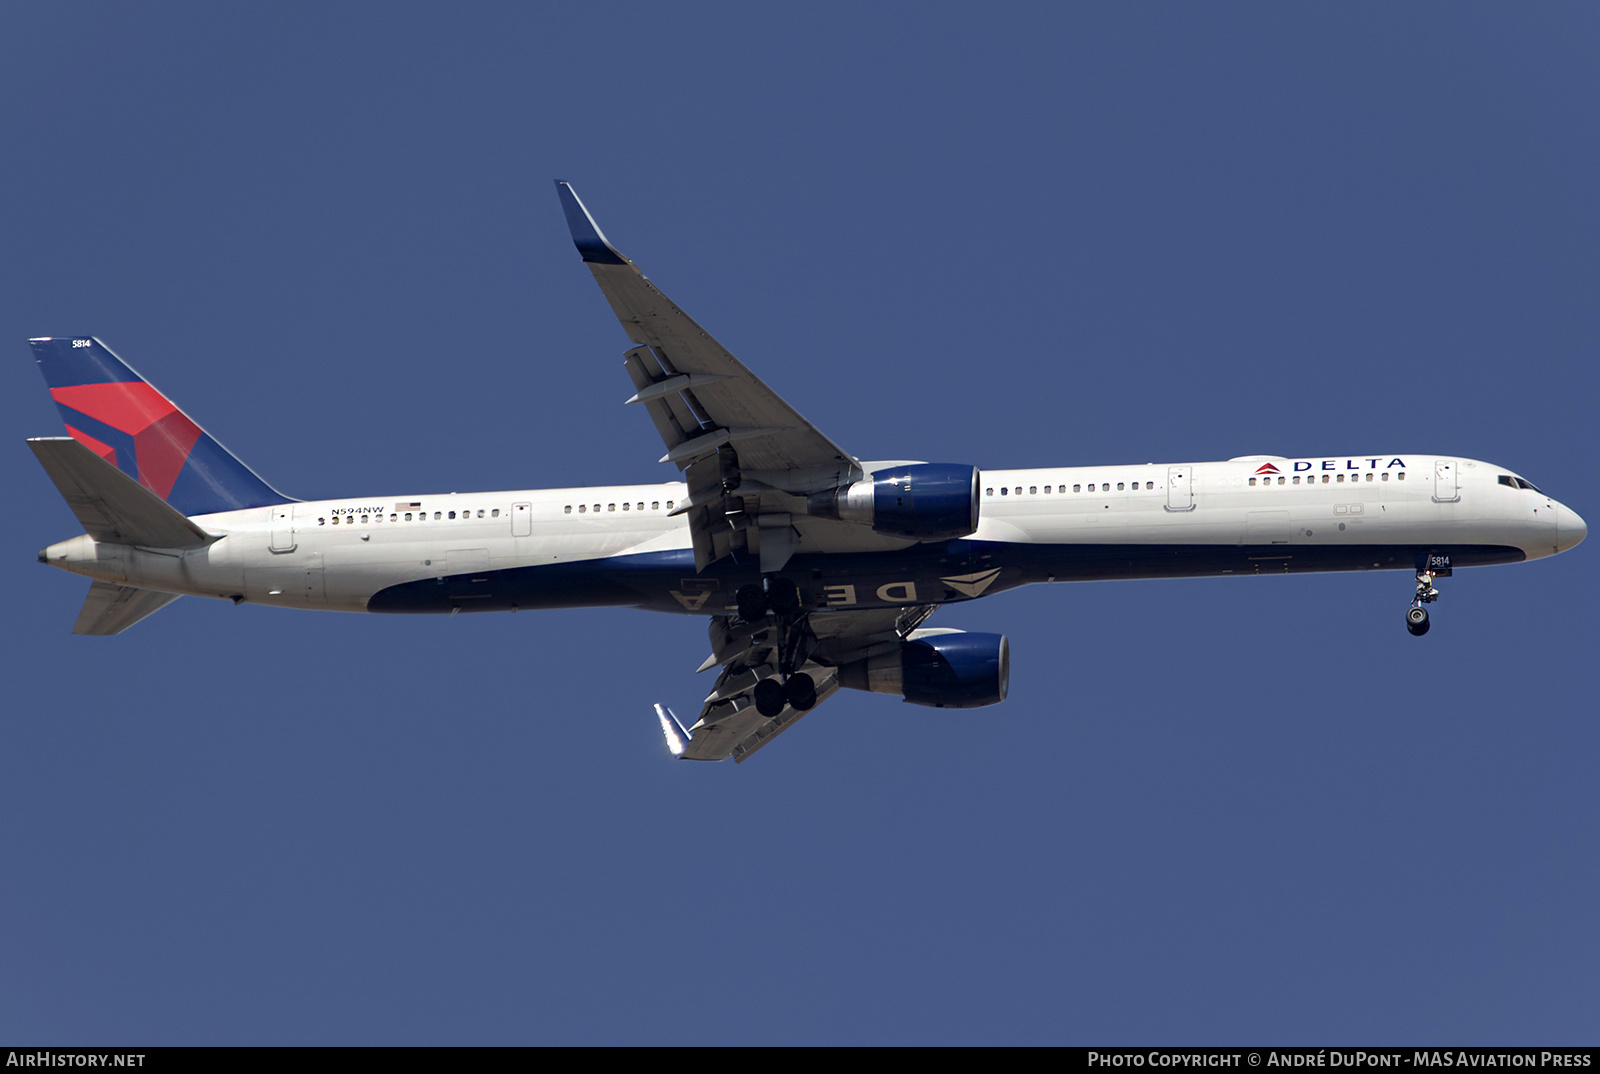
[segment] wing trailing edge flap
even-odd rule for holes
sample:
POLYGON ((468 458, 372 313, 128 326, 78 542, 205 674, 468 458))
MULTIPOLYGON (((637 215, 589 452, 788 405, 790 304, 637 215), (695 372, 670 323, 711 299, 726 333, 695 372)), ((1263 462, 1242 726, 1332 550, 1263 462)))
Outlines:
POLYGON ((73 438, 33 438, 28 444, 86 532, 98 542, 154 548, 177 549, 203 547, 217 540, 141 484, 73 438))
POLYGON ((106 636, 118 634, 165 607, 179 598, 180 594, 168 593, 100 581, 94 581, 91 586, 72 632, 81 635, 106 636))

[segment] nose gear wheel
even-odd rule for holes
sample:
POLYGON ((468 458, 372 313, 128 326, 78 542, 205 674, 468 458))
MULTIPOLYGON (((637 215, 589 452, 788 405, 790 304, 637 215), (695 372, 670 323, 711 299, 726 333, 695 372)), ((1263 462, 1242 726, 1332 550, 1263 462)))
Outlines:
POLYGON ((1416 573, 1416 592, 1406 615, 1406 625, 1408 632, 1414 636, 1421 636, 1426 634, 1431 627, 1429 614, 1425 605, 1437 601, 1439 597, 1439 591, 1432 585, 1436 575, 1434 571, 1423 569, 1416 573))

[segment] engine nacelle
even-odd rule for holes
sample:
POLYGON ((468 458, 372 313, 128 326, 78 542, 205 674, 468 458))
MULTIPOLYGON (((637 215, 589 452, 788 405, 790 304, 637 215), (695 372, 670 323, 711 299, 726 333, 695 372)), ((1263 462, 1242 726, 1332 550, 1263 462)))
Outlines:
POLYGON ((965 537, 977 531, 980 514, 979 472, 975 466, 957 464, 906 463, 876 471, 869 479, 811 497, 808 506, 811 514, 865 523, 877 533, 917 540, 935 540, 965 537))
POLYGON ((901 695, 906 702, 940 708, 975 708, 1003 702, 1009 687, 1009 642, 1004 635, 938 629, 916 631, 900 644, 898 651, 839 667, 838 676, 841 687, 901 695))

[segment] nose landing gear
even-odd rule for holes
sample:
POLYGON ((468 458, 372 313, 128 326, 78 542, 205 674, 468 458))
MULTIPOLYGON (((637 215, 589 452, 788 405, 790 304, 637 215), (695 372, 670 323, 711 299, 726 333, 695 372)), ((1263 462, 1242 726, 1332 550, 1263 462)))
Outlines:
POLYGON ((1440 592, 1432 585, 1436 575, 1434 571, 1421 568, 1416 575, 1416 592, 1406 615, 1406 625, 1408 632, 1414 636, 1421 636, 1426 634, 1430 628, 1429 614, 1426 605, 1436 601, 1440 592))

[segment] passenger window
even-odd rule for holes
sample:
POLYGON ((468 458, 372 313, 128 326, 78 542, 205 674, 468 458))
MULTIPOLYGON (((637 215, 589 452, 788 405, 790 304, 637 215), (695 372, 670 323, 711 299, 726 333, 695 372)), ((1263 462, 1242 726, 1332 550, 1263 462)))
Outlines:
POLYGON ((319 526, 325 525, 326 521, 325 517, 319 517, 318 522, 319 526))
POLYGON ((1253 477, 1249 479, 1249 484, 1252 488, 1257 485, 1257 479, 1253 477))
POLYGON ((1029 486, 1029 495, 1038 495, 1038 486, 1029 486))
POLYGON ((1065 494, 1067 490, 1067 485, 1063 484, 1058 487, 1058 493, 1065 494))
POLYGON ((569 514, 573 513, 573 509, 571 505, 567 505, 564 509, 564 514, 569 514))
POLYGON ((629 511, 631 508, 631 504, 625 502, 622 506, 622 511, 629 511))
POLYGON ((413 521, 413 516, 411 512, 406 512, 404 515, 404 521, 413 521))
POLYGON ((660 501, 652 501, 651 506, 651 511, 660 510, 660 501))
POLYGON ((1370 483, 1373 479, 1373 474, 1369 472, 1365 476, 1365 480, 1370 483))
POLYGON ((1117 491, 1125 491, 1125 482, 1117 482, 1117 491))
POLYGON ((1397 476, 1397 480, 1404 481, 1406 476, 1405 471, 1400 471, 1397 476))
POLYGON ((578 507, 578 513, 586 513, 586 505, 581 505, 581 503, 578 507))
POLYGON ((448 514, 448 519, 456 519, 456 512, 451 510, 448 514))
POLYGON ((1298 475, 1293 477, 1292 484, 1297 485, 1301 484, 1301 479, 1298 475))
POLYGON ((369 520, 369 516, 363 513, 360 517, 361 524, 367 524, 369 520))
POLYGON ((484 510, 480 509, 477 512, 477 518, 483 518, 485 514, 484 510))
POLYGON ((498 518, 500 514, 500 509, 493 509, 491 512, 491 517, 498 518))
POLYGON ((1389 478, 1389 474, 1385 471, 1381 476, 1381 481, 1387 481, 1389 478))
POLYGON ((644 504, 641 502, 637 504, 637 511, 644 511, 644 504))
POLYGON ((436 510, 433 515, 433 520, 441 520, 442 516, 442 512, 436 510))
POLYGON ((674 506, 674 501, 668 500, 666 503, 666 507, 668 511, 672 510, 674 506))
POLYGON ((1015 488, 1015 494, 1019 496, 1022 495, 1022 487, 1019 486, 1015 488))
POLYGON ((614 512, 616 509, 616 504, 612 503, 607 505, 607 510, 614 512))
POLYGON ((1154 481, 1147 481, 1145 486, 1147 490, 1153 490, 1154 486, 1154 481))
POLYGON ((1009 493, 1009 489, 1004 487, 1000 491, 1000 496, 1007 496, 1009 493))
POLYGON ((1330 475, 1326 474, 1322 474, 1322 483, 1327 484, 1330 480, 1330 475))

